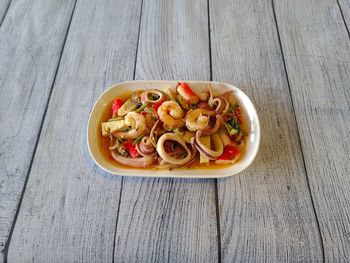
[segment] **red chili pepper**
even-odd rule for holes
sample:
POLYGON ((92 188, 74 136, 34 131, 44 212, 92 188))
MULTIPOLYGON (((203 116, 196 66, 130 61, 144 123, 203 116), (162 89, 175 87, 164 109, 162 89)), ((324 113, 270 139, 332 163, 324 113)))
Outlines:
POLYGON ((143 111, 140 113, 144 116, 148 115, 147 114, 147 112, 143 111))
POLYGON ((179 87, 183 89, 183 91, 189 95, 190 96, 197 96, 196 93, 194 93, 192 89, 184 82, 180 83, 182 82, 178 82, 177 88, 179 88, 179 87))
POLYGON ((114 117, 118 111, 122 106, 124 103, 122 99, 118 97, 113 101, 112 108, 112 113, 114 117))
POLYGON ((233 137, 234 141, 237 141, 238 137, 237 133, 235 134, 233 134, 232 139, 233 137))
POLYGON ((199 99, 196 93, 184 82, 178 82, 177 89, 178 92, 184 99, 192 104, 197 104, 199 99))
POLYGON ((220 160, 231 160, 237 156, 240 152, 241 151, 237 148, 231 145, 227 145, 225 149, 224 150, 223 154, 219 157, 217 158, 220 160))
POLYGON ((123 143, 124 146, 132 158, 138 157, 139 155, 138 151, 137 151, 136 147, 133 143, 132 141, 127 141, 123 143))
POLYGON ((165 100, 161 100, 158 102, 153 104, 152 107, 156 112, 158 109, 165 100))

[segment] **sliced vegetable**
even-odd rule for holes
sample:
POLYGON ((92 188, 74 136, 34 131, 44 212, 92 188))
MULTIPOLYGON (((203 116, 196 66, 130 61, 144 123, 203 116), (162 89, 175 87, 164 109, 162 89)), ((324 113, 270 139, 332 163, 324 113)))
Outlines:
POLYGON ((124 116, 130 112, 135 110, 137 108, 138 104, 137 102, 131 99, 129 99, 119 108, 118 113, 119 116, 124 116))
POLYGON ((230 133, 233 128, 230 124, 226 123, 224 123, 224 125, 228 133, 230 134, 230 133))
POLYGON ((115 160, 119 163, 127 166, 136 167, 149 167, 154 162, 154 158, 152 157, 133 158, 124 157, 120 155, 113 151, 111 151, 112 156, 114 160, 115 160))
POLYGON ((205 102, 207 102, 209 97, 209 96, 208 92, 202 92, 198 94, 199 100, 205 102))
POLYGON ((219 157, 218 156, 218 160, 231 160, 238 156, 240 154, 240 150, 232 145, 227 145, 224 150, 223 154, 219 157))
POLYGON ((196 137, 195 136, 195 133, 190 131, 186 131, 183 137, 183 140, 187 143, 191 143, 192 138, 196 137))
POLYGON ((230 136, 232 136, 240 131, 236 130, 238 129, 233 128, 229 131, 230 136))
POLYGON ((188 110, 190 109, 190 105, 179 93, 176 97, 176 102, 177 100, 178 104, 180 104, 183 109, 188 110))
POLYGON ((234 104, 229 106, 229 108, 227 112, 229 113, 230 112, 235 112, 235 110, 239 107, 238 103, 236 103, 234 104))
POLYGON ((131 96, 131 99, 136 102, 139 103, 143 101, 141 101, 142 99, 142 93, 145 91, 141 90, 137 90, 133 92, 131 96))
MULTIPOLYGON (((207 136, 202 136, 200 139, 200 140, 202 144, 203 145, 208 148, 210 148, 211 144, 211 139, 210 135, 205 135, 207 136)), ((209 160, 204 154, 200 153, 200 162, 201 164, 205 163, 208 164, 209 162, 209 160)))
POLYGON ((140 108, 139 106, 139 108, 135 110, 135 112, 140 113, 147 107, 148 103, 147 102, 143 102, 141 106, 140 108))
POLYGON ((217 132, 219 129, 221 125, 222 122, 223 124, 223 120, 220 114, 217 114, 216 116, 215 125, 212 127, 207 127, 207 128, 203 130, 203 134, 212 134, 217 133, 217 132))
POLYGON ((133 159, 134 158, 135 158, 139 156, 139 154, 137 150, 135 145, 134 145, 132 141, 127 141, 123 143, 123 144, 127 151, 133 159))
POLYGON ((117 151, 118 151, 120 155, 124 156, 128 156, 128 153, 126 149, 123 145, 118 145, 117 147, 117 151))
POLYGON ((223 152, 223 145, 221 141, 220 136, 216 133, 211 135, 211 139, 212 141, 211 146, 212 144, 214 149, 213 149, 210 147, 205 146, 200 139, 202 136, 202 131, 197 131, 196 133, 195 140, 195 144, 199 152, 204 155, 210 160, 214 160, 218 158, 223 152))
POLYGON ((127 130, 128 128, 128 126, 126 125, 124 120, 116 120, 118 121, 113 121, 105 122, 101 123, 102 133, 103 136, 106 136, 111 133, 118 132, 122 132, 127 130))
POLYGON ((159 107, 160 107, 163 102, 165 102, 165 99, 163 99, 153 104, 152 107, 155 111, 157 111, 159 107))
POLYGON ((228 120, 228 123, 225 123, 225 126, 229 134, 229 135, 233 137, 233 139, 237 141, 237 139, 240 140, 241 138, 242 131, 241 130, 240 123, 237 117, 235 116, 233 116, 232 119, 228 120))
POLYGON ((165 93, 169 99, 170 100, 175 101, 175 95, 173 89, 171 87, 167 87, 166 89, 165 87, 165 93))
POLYGON ((218 133, 222 142, 224 147, 226 147, 226 146, 231 144, 231 139, 229 135, 228 135, 226 131, 222 130, 221 129, 218 133))
POLYGON ((197 94, 185 83, 183 82, 179 82, 177 86, 177 91, 185 100, 191 104, 197 104, 199 100, 199 98, 197 94))
POLYGON ((113 116, 117 116, 116 115, 118 111, 122 106, 124 103, 122 99, 118 97, 114 99, 112 106, 112 112, 113 116))
POLYGON ((242 136, 242 132, 235 134, 233 136, 234 141, 239 142, 241 140, 242 136))
POLYGON ((156 150, 153 144, 153 143, 150 138, 146 136, 145 138, 144 136, 140 142, 136 144, 136 148, 138 152, 141 156, 153 156, 156 154, 156 150))

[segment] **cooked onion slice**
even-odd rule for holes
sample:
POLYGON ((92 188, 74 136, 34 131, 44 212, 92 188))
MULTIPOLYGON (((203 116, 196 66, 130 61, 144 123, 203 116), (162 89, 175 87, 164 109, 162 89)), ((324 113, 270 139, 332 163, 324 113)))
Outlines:
POLYGON ((167 133, 162 135, 159 139, 157 143, 157 151, 160 157, 165 161, 172 164, 182 165, 190 161, 191 159, 191 152, 186 145, 186 143, 177 135, 173 133, 167 133), (165 151, 164 144, 167 140, 171 140, 176 142, 178 143, 186 150, 187 154, 185 158, 181 159, 177 159, 172 157, 165 151))
POLYGON ((215 150, 213 150, 205 146, 200 140, 201 134, 202 136, 202 131, 197 131, 196 134, 195 144, 197 148, 198 151, 208 158, 208 159, 213 160, 217 159, 223 152, 223 145, 221 141, 220 136, 216 133, 212 135, 211 136, 212 139, 214 143, 213 143, 215 147, 215 150))
POLYGON ((216 117, 216 121, 214 127, 208 129, 204 129, 202 132, 203 135, 213 134, 217 132, 219 129, 223 120, 221 116, 222 115, 217 114, 216 117))
POLYGON ((132 158, 124 157, 118 154, 114 151, 111 151, 112 156, 114 160, 121 164, 128 166, 134 167, 145 168, 151 166, 151 165, 154 161, 154 157, 150 156, 138 158, 132 158))
POLYGON ((213 107, 213 103, 214 97, 213 95, 211 83, 209 82, 208 86, 209 96, 208 103, 210 107, 213 107))
POLYGON ((148 156, 153 156, 156 154, 156 150, 150 138, 145 136, 145 138, 144 136, 140 142, 141 143, 136 144, 136 148, 140 155, 145 157, 148 156))
POLYGON ((141 95, 141 100, 150 103, 156 103, 161 101, 165 99, 166 96, 165 95, 162 91, 155 89, 151 89, 149 90, 145 90, 141 95), (158 98, 154 100, 149 98, 152 97, 154 96, 158 97, 158 98))
POLYGON ((159 121, 161 120, 157 120, 151 130, 150 135, 151 136, 149 136, 154 147, 156 147, 156 139, 154 135, 155 130, 156 130, 161 122, 159 121))

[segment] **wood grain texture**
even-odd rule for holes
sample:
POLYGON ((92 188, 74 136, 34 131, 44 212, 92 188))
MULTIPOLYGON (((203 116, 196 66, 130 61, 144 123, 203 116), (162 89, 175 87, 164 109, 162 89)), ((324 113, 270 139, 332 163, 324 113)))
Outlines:
POLYGON ((236 0, 232 1, 210 1, 211 32, 213 79, 227 82, 236 85, 246 92, 256 105, 261 124, 262 136, 259 154, 251 167, 239 175, 218 181, 219 208, 220 214, 222 257, 222 262, 322 262, 322 247, 307 182, 291 100, 281 54, 271 1, 236 0))
POLYGON ((340 9, 341 9, 342 17, 343 15, 344 22, 346 25, 348 34, 349 34, 350 28, 350 0, 338 0, 338 4, 340 9))
POLYGON ((304 1, 300 0, 290 1, 275 1, 278 25, 288 73, 297 120, 301 136, 301 141, 311 189, 318 217, 325 250, 325 261, 330 262, 350 262, 350 179, 349 175, 350 171, 350 70, 350 45, 349 36, 336 1, 304 1))
MULTIPOLYGON (((58 65, 64 41, 74 4, 72 1, 57 1, 47 5, 45 0, 27 1, 13 0, 10 8, 0 29, 0 121, 1 125, 0 134, 0 248, 1 254, 8 238, 29 168, 47 101, 58 65)), ((1 6, 5 3, 1 0, 1 6)))
POLYGON ((1 23, 3 20, 7 12, 9 5, 11 1, 12 0, 4 0, 0 1, 0 27, 2 23, 1 23))
POLYGON ((8 257, 9 262, 111 262, 113 258, 113 246, 120 191, 121 177, 108 175, 96 166, 89 155, 86 143, 86 127, 89 113, 95 101, 103 90, 111 84, 133 78, 141 1, 123 1, 105 0, 103 1, 78 1, 75 10, 53 91, 31 172, 9 248, 8 257))
MULTIPOLYGON (((115 262, 215 262, 218 258, 214 180, 157 179, 137 178, 125 178, 122 190, 121 203, 117 226, 115 256, 115 262)), ((199 79, 204 80, 210 77, 208 30, 206 1, 199 0, 193 1, 157 1, 144 0, 142 20, 136 69, 136 79, 199 79)))

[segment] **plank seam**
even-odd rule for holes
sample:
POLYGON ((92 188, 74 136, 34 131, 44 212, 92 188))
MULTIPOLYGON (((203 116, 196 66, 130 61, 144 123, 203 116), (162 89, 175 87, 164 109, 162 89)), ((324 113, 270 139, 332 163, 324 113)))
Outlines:
MULTIPOLYGON (((218 262, 221 263, 221 236, 220 215, 219 203, 218 190, 218 179, 214 179, 214 187, 215 197, 216 217, 217 234, 218 252, 218 262)), ((209 55, 209 63, 210 69, 209 67, 210 77, 210 81, 214 80, 213 79, 212 60, 211 35, 211 31, 210 14, 210 5, 209 0, 207 0, 207 11, 208 31, 208 35, 209 55)))
POLYGON ((305 174, 309 193, 311 198, 311 202, 316 221, 322 252, 322 257, 324 263, 325 261, 325 253, 323 239, 319 221, 315 206, 314 200, 311 189, 309 180, 305 161, 304 152, 301 141, 300 136, 300 129, 298 125, 294 104, 289 77, 285 61, 285 57, 281 41, 279 28, 276 15, 275 8, 274 0, 271 0, 272 4, 272 8, 274 20, 276 28, 278 40, 281 52, 283 65, 289 91, 290 97, 292 104, 292 108, 294 119, 296 125, 299 144, 299 146, 301 150, 301 155, 305 174))
POLYGON ((8 12, 10 6, 12 2, 12 0, 10 0, 7 6, 4 14, 2 19, 0 23, 0 29, 2 25, 4 20, 5 20, 5 18, 8 12))
POLYGON ((143 0, 141 0, 140 17, 138 32, 137 41, 136 50, 134 66, 133 79, 134 81, 136 77, 136 68, 138 55, 138 51, 140 39, 141 24, 142 20, 143 6, 143 0))
POLYGON ((220 211, 219 204, 218 187, 218 179, 215 179, 215 196, 216 214, 217 228, 217 232, 218 250, 218 262, 221 263, 221 235, 220 218, 220 211))
POLYGON ((8 252, 14 229, 18 218, 19 213, 23 200, 24 194, 26 190, 27 185, 36 153, 37 149, 40 139, 43 126, 46 116, 51 98, 51 97, 56 80, 57 75, 60 65, 66 42, 73 16, 75 10, 76 4, 78 0, 75 0, 74 6, 73 7, 72 12, 64 39, 61 51, 55 72, 54 78, 50 89, 47 101, 39 129, 39 130, 35 144, 34 149, 28 170, 25 180, 21 195, 19 201, 15 214, 14 218, 9 234, 8 238, 5 244, 5 246, 2 252, 4 253, 4 263, 8 262, 7 257, 8 259, 8 252))
POLYGON ((347 24, 345 19, 343 11, 339 2, 339 0, 337 0, 337 4, 340 11, 343 22, 345 27, 348 34, 349 40, 350 38, 350 32, 347 24))
POLYGON ((122 177, 121 181, 121 185, 118 204, 118 209, 116 221, 114 234, 113 245, 112 262, 113 263, 115 262, 115 256, 116 240, 117 228, 119 216, 120 209, 121 203, 122 193, 124 181, 124 177, 122 177))
MULTIPOLYGON (((115 227, 114 236, 113 246, 113 250, 112 257, 113 255, 112 262, 114 263, 115 261, 115 257, 116 239, 117 229, 118 225, 120 209, 124 181, 124 176, 122 176, 121 183, 120 193, 119 196, 118 209, 115 227)), ((140 37, 141 26, 143 9, 143 0, 141 0, 140 14, 140 18, 139 22, 138 31, 137 41, 135 54, 135 58, 133 76, 133 80, 135 80, 136 76, 136 69, 137 59, 140 37)))
POLYGON ((209 0, 207 0, 207 8, 208 24, 208 33, 209 49, 209 58, 210 74, 210 81, 214 80, 213 79, 212 62, 212 57, 211 50, 212 52, 211 45, 211 34, 210 17, 210 9, 209 0))

